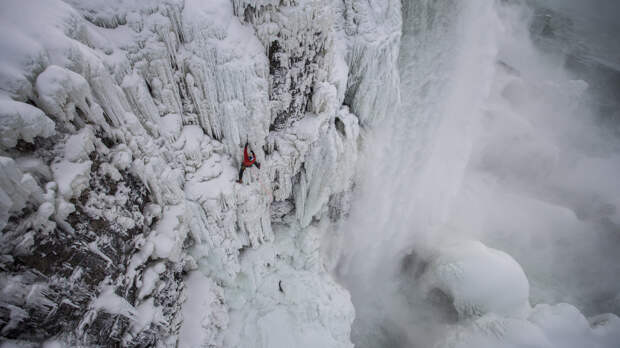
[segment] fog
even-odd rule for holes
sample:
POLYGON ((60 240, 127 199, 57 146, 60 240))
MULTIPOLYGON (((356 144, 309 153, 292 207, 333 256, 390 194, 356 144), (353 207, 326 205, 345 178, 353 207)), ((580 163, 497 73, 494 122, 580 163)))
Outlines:
MULTIPOLYGON (((529 282, 529 304, 568 302, 587 316, 609 312, 620 314, 620 191, 619 84, 620 51, 616 41, 620 28, 614 17, 620 7, 613 1, 511 1, 403 0, 403 31, 399 64, 401 75, 401 105, 397 113, 387 116, 381 128, 365 135, 359 181, 350 215, 344 228, 346 244, 334 273, 351 293, 356 312, 352 338, 357 347, 428 347, 442 340, 455 323, 463 323, 464 317, 455 312, 450 295, 429 291, 424 275, 442 250, 466 241, 478 241, 510 255, 522 268, 529 282)), ((498 296, 513 290, 510 281, 489 277, 488 283, 497 286, 498 296)), ((480 292, 487 282, 479 282, 480 292)))

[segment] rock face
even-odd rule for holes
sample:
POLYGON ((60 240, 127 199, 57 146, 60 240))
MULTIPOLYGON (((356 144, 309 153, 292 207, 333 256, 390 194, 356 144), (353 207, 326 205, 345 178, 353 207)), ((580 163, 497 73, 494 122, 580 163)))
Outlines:
POLYGON ((101 1, 60 0, 23 2, 10 0, 0 4, 1 29, 7 34, 0 39, 0 285, 0 336, 28 345, 55 340, 71 345, 132 346, 285 347, 300 346, 351 347, 349 332, 354 313, 348 293, 333 281, 325 269, 321 243, 331 224, 346 214, 357 158, 360 125, 370 125, 394 105, 398 98, 396 61, 400 36, 400 6, 398 1, 257 1, 229 0, 101 1), (246 169, 242 184, 235 183, 245 142, 254 150, 261 167, 246 169))

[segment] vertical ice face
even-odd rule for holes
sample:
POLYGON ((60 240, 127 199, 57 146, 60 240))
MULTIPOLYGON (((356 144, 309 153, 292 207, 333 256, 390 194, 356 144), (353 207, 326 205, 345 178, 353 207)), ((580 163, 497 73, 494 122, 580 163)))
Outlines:
POLYGON ((325 268, 324 241, 338 237, 332 223, 346 215, 358 156, 360 125, 380 117, 398 102, 396 66, 400 26, 398 2, 347 1, 343 5, 326 1, 140 1, 5 1, 0 5, 2 36, 0 40, 0 121, 1 147, 0 214, 1 237, 0 326, 2 337, 37 342, 54 337, 69 344, 256 347, 301 346, 351 347, 349 335, 354 312, 347 292, 332 280, 325 268), (242 184, 234 183, 246 141, 262 167, 246 169, 242 184), (373 25, 382 33, 371 35, 373 25))
POLYGON ((399 75, 397 62, 399 54, 402 22, 401 7, 401 1, 344 1, 341 10, 345 21, 340 26, 346 41, 347 49, 346 59, 350 71, 345 98, 345 102, 359 118, 362 125, 367 126, 375 125, 388 115, 394 111, 400 100, 399 75))
POLYGON ((333 54, 333 29, 336 16, 329 1, 268 1, 250 2, 233 0, 235 14, 244 21, 252 24, 269 60, 269 94, 271 106, 271 128, 279 130, 286 128, 294 121, 303 118, 306 112, 312 112, 311 100, 317 86, 327 80, 333 54))

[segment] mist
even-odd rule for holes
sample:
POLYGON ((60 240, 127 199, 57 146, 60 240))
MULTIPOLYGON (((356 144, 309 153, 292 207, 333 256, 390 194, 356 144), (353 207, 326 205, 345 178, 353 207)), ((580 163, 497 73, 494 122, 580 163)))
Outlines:
MULTIPOLYGON (((377 129, 365 134, 356 195, 349 218, 343 227, 346 243, 334 272, 351 293, 356 312, 351 340, 359 347, 428 347, 446 342, 457 330, 487 315, 499 315, 507 320, 531 320, 530 307, 569 303, 586 317, 604 313, 620 314, 620 202, 619 79, 620 56, 616 38, 620 29, 614 17, 620 7, 613 1, 500 1, 410 0, 402 2, 403 24, 399 63, 401 83, 400 108, 377 129), (451 283, 442 278, 441 267, 454 264, 460 266, 458 281, 451 283)), ((577 332, 573 338, 546 336, 550 346, 582 347, 593 342, 577 332)), ((498 342, 475 339, 463 346, 499 346, 498 342)), ((508 346, 524 346, 510 340, 511 329, 504 329, 501 340, 508 346)))

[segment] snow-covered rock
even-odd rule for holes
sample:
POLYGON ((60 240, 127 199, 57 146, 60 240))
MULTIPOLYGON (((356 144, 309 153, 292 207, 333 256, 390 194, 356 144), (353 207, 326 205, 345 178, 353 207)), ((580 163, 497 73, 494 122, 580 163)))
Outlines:
POLYGON ((70 126, 70 122, 81 122, 90 121, 94 123, 100 120, 90 118, 91 113, 90 109, 93 99, 88 82, 80 75, 74 72, 55 65, 50 65, 42 73, 38 75, 35 86, 35 90, 38 96, 38 105, 47 114, 54 116, 60 124, 70 126))
POLYGON ((55 123, 50 119, 39 109, 35 107, 21 102, 8 99, 0 99, 0 144, 6 148, 14 147, 19 139, 32 143, 37 136, 48 137, 55 134, 55 123))
MULTIPOLYGON (((330 1, 214 1, 174 0, 137 2, 60 0, 24 2, 9 0, 0 4, 0 52, 0 130, 2 138, 0 193, 0 225, 3 229, 0 279, 29 286, 50 286, 32 309, 16 299, 0 302, 1 335, 40 343, 55 335, 69 344, 189 346, 249 346, 259 336, 263 347, 311 345, 350 347, 349 332, 354 313, 348 295, 324 270, 320 241, 334 213, 346 211, 344 196, 352 188, 360 129, 357 112, 364 113, 363 119, 377 118, 398 100, 391 98, 398 46, 399 8, 395 1, 386 6, 348 0, 349 13, 330 1), (247 168, 241 184, 235 183, 246 141, 262 166, 247 168), (271 266, 268 280, 257 277, 267 261, 271 266), (369 35, 372 22, 382 27, 382 35, 369 35), (352 102, 349 109, 343 103, 347 94, 352 102)), ((8 286, 7 296, 20 293, 8 286)))

